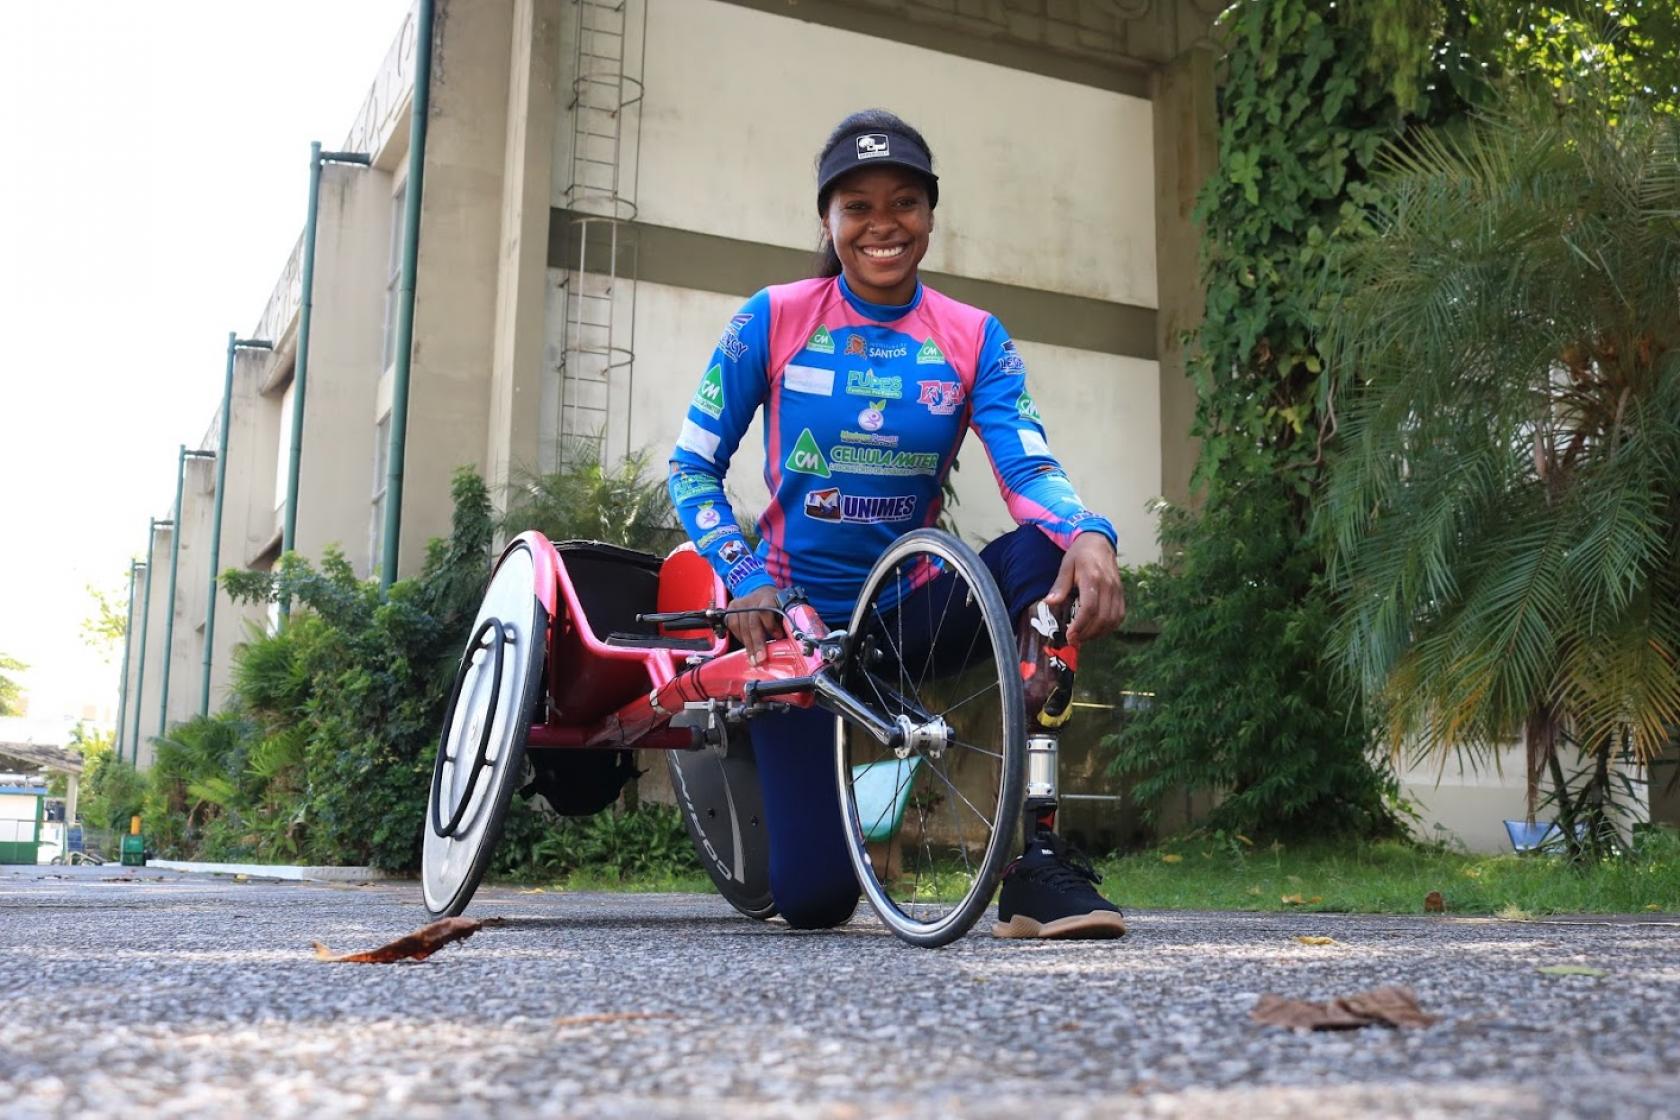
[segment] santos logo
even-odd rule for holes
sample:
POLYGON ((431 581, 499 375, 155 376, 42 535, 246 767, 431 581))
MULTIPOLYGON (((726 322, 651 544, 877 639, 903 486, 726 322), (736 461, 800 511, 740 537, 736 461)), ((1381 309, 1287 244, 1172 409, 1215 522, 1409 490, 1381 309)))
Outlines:
POLYGON ((873 524, 909 521, 914 515, 917 500, 912 495, 890 496, 871 496, 845 495, 837 487, 808 492, 805 499, 805 512, 808 517, 821 521, 873 524))

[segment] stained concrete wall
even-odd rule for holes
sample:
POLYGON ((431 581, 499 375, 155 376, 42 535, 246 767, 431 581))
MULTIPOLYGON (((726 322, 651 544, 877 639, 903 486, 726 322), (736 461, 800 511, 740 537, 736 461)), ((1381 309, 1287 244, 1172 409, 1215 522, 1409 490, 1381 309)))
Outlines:
POLYGON ((637 202, 642 221, 805 250, 815 249, 820 223, 815 213, 813 159, 830 128, 849 112, 882 103, 922 129, 934 151, 942 192, 926 269, 1153 308, 1156 299, 1152 114, 1148 100, 841 29, 819 26, 714 0, 650 0, 647 11, 646 103, 642 115, 637 202))

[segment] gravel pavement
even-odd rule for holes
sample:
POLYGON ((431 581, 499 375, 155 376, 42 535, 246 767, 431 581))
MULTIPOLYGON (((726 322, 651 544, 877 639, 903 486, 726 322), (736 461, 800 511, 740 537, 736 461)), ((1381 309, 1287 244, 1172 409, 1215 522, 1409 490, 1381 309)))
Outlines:
POLYGON ((284 884, 111 868, 0 868, 0 1116, 301 1116, 308 1115, 682 1117, 966 1117, 993 1118, 1405 1116, 1680 1116, 1680 923, 1657 916, 1524 922, 1452 918, 1154 912, 1131 913, 1132 934, 1117 943, 997 942, 985 924, 944 951, 908 949, 863 916, 839 932, 798 933, 738 916, 719 898, 703 895, 615 895, 481 891, 468 916, 506 919, 422 963, 377 966, 317 963, 309 950, 314 939, 341 951, 372 948, 425 922, 416 884, 284 884), (1254 1026, 1247 1015, 1261 992, 1319 999, 1388 983, 1409 984, 1440 1023, 1425 1030, 1311 1034, 1254 1026), (1545 976, 1540 965, 1591 965, 1607 976, 1545 976), (1303 946, 1296 935, 1333 936, 1334 946, 1303 946))

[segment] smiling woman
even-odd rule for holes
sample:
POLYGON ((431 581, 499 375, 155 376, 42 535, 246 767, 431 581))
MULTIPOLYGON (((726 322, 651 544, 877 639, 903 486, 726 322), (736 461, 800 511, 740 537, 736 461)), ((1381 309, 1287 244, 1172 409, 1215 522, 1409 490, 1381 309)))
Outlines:
MULTIPOLYGON (((992 462, 1005 501, 1019 528, 990 543, 980 554, 1017 628, 1030 731, 1027 849, 1005 875, 995 933, 1005 937, 1118 937, 1125 929, 1117 909, 1096 892, 1090 866, 1056 837, 1055 735, 1069 714, 1076 645, 1114 630, 1125 612, 1110 522, 1084 506, 1051 450, 1015 344, 996 317, 926 287, 917 274, 929 247, 941 187, 922 133, 892 113, 877 109, 849 115, 830 133, 817 159, 816 205, 823 255, 815 278, 760 290, 730 319, 699 383, 671 457, 671 495, 683 525, 733 596, 728 626, 756 663, 781 629, 777 592, 797 585, 830 627, 848 624, 874 564, 909 530, 937 522, 945 480, 969 427, 978 433, 992 462), (759 523, 759 545, 750 549, 724 494, 724 474, 749 423, 762 408, 771 503, 759 523)), ((794 927, 827 927, 845 921, 858 901, 831 757, 819 746, 833 738, 833 719, 816 709, 795 709, 754 719, 750 725, 770 839, 770 885, 776 908, 794 927)), ((913 649, 957 642, 951 673, 971 667, 959 654, 972 622, 915 627, 961 598, 952 571, 935 568, 879 601, 878 618, 898 620, 897 656, 908 663, 913 649)))

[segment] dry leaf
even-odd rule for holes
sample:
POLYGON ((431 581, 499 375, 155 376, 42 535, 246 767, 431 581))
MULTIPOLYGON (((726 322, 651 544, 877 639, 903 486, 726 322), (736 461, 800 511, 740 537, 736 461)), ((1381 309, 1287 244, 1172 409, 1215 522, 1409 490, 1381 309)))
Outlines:
POLYGON ((1325 946, 1337 944, 1334 938, 1326 936, 1304 935, 1297 935, 1293 939, 1300 944, 1311 946, 1325 946))
POLYGON ((1573 965, 1554 965, 1540 967, 1536 970, 1544 975, 1559 976, 1575 976, 1602 977, 1609 975, 1607 971, 1589 966, 1573 965))
POLYGON ((525 894, 537 894, 546 893, 545 889, 541 887, 534 887, 536 888, 522 889, 516 893, 525 894))
POLYGON ((424 960, 449 943, 467 938, 480 929, 482 923, 477 920, 451 916, 434 922, 374 950, 345 954, 335 954, 320 942, 312 942, 317 960, 338 963, 389 963, 401 960, 424 960))
POLYGON ((1313 896, 1307 899, 1300 894, 1293 894, 1280 897, 1283 904, 1292 906, 1315 905, 1323 901, 1322 896, 1313 896))
POLYGON ((1290 999, 1270 993, 1262 995, 1251 1012, 1251 1019, 1260 1024, 1306 1030, 1342 1030, 1377 1025, 1399 1028, 1427 1026, 1437 1021, 1437 1017, 1421 1011, 1410 988, 1386 986, 1323 1002, 1290 999))
POLYGON ((1652 912, 1661 912, 1662 908, 1659 904, 1653 904, 1655 903, 1645 905, 1645 910, 1652 912))
POLYGON ((1424 912, 1435 913, 1444 913, 1446 908, 1443 896, 1440 891, 1431 891, 1426 896, 1424 903, 1424 912))
POLYGON ((1178 854, 1168 853, 1161 856, 1162 863, 1174 864, 1182 862, 1183 856, 1178 854))

